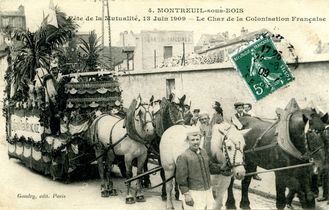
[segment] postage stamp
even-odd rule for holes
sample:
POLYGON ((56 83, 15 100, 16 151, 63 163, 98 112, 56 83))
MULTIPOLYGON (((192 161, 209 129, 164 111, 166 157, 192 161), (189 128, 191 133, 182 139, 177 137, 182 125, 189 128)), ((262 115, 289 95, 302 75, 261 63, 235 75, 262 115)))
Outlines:
POLYGON ((253 42, 243 49, 239 51, 237 51, 230 55, 231 60, 237 71, 239 71, 241 75, 244 79, 257 101, 270 94, 280 88, 284 86, 288 83, 294 80, 294 78, 289 68, 282 58, 281 53, 283 52, 278 51, 272 40, 270 36, 260 36, 257 40, 253 42))

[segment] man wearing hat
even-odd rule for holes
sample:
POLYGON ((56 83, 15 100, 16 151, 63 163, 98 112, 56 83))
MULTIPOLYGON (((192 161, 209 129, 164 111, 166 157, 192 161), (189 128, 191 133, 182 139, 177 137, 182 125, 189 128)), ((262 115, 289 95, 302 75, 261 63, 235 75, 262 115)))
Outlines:
POLYGON ((239 119, 240 117, 247 116, 251 116, 249 115, 244 112, 244 103, 240 102, 235 103, 234 105, 236 112, 235 117, 239 119))
POLYGON ((198 127, 192 127, 187 133, 187 139, 189 146, 189 148, 177 158, 176 165, 176 180, 178 184, 180 190, 183 196, 182 200, 184 209, 211 209, 214 201, 212 196, 211 183, 209 167, 209 159, 207 154, 205 150, 200 147, 201 134, 198 127))
POLYGON ((245 103, 244 106, 244 113, 248 116, 255 116, 255 115, 252 110, 252 104, 250 103, 245 103))
POLYGON ((193 112, 193 117, 191 118, 190 125, 196 125, 198 121, 199 117, 200 109, 194 109, 193 112))

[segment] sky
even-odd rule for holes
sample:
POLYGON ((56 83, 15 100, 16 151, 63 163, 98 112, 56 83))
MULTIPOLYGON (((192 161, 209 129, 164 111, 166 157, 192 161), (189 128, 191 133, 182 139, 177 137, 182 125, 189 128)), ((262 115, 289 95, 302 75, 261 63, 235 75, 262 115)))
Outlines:
MULTIPOLYGON (((319 0, 317 1, 305 0, 264 1, 260 0, 247 1, 227 0, 183 0, 179 1, 167 0, 109 0, 110 10, 110 16, 117 16, 138 15, 141 20, 143 16, 152 16, 156 15, 167 16, 185 16, 189 21, 164 22, 154 21, 125 22, 111 21, 112 43, 117 43, 119 39, 119 33, 126 30, 138 33, 142 30, 185 30, 194 31, 194 42, 196 43, 201 35, 205 33, 211 34, 215 34, 219 32, 229 31, 230 35, 235 34, 239 35, 242 26, 246 28, 250 31, 248 32, 266 28, 274 33, 278 33, 282 35, 292 43, 300 47, 300 51, 308 51, 310 45, 315 45, 320 39, 323 42, 329 42, 329 1, 319 0), (274 17, 278 16, 287 17, 324 17, 327 21, 310 23, 306 22, 263 22, 247 21, 239 22, 235 21, 231 22, 223 21, 204 21, 199 22, 194 19, 200 14, 166 14, 148 13, 149 8, 156 11, 158 7, 164 8, 171 7, 179 8, 190 7, 210 9, 229 8, 233 8, 244 9, 243 13, 233 13, 219 14, 211 13, 199 15, 207 18, 217 16, 226 18, 230 16, 235 18, 238 16, 243 18, 248 17, 262 17, 269 16, 274 17)), ((102 2, 98 0, 53 0, 55 5, 59 6, 61 10, 65 12, 70 16, 82 17, 85 20, 76 22, 80 25, 79 31, 86 32, 94 30, 101 36, 101 21, 86 21, 87 16, 93 17, 97 16, 101 17, 102 11, 102 2)), ((48 8, 49 0, 0 0, 0 10, 16 10, 20 4, 24 4, 27 22, 27 27, 32 31, 37 29, 41 22, 43 13, 48 8)))

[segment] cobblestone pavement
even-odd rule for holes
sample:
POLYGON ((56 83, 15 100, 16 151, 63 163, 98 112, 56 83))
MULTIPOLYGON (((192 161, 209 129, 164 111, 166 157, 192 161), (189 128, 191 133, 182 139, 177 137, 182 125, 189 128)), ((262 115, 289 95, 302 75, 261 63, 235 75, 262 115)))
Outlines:
MULTIPOLYGON (((269 173, 263 173, 258 175, 262 178, 262 181, 260 181, 252 180, 252 181, 250 185, 251 190, 257 191, 256 192, 256 194, 264 196, 271 198, 275 198, 276 194, 275 187, 275 176, 273 172, 269 173)), ((326 202, 316 202, 316 208, 325 210, 329 209, 329 207, 326 202)), ((296 208, 300 208, 298 198, 296 197, 295 196, 293 206, 296 208)), ((322 187, 319 187, 319 195, 322 196, 322 187)), ((236 181, 235 182, 235 183, 238 189, 240 185, 240 182, 236 181)), ((258 167, 257 171, 261 171, 265 169, 259 168, 258 167)), ((288 189, 287 192, 288 194, 288 189)), ((239 198, 241 197, 236 197, 239 198)))
MULTIPOLYGON (((148 210, 165 209, 165 202, 162 201, 160 195, 160 188, 145 191, 146 202, 129 205, 125 205, 125 190, 124 179, 119 176, 117 168, 114 168, 118 175, 114 179, 114 185, 118 191, 119 196, 107 198, 100 197, 100 180, 97 178, 84 179, 67 184, 57 181, 53 181, 48 177, 38 174, 25 167, 20 161, 12 159, 8 159, 6 146, 0 142, 0 166, 1 170, 0 181, 1 190, 0 201, 0 209, 89 209, 112 209, 118 210, 123 209, 132 210, 139 209, 148 210), (36 198, 19 198, 23 195, 29 195, 36 198)), ((273 199, 268 199, 251 193, 250 197, 252 209, 272 209, 276 206, 273 199)), ((151 176, 152 184, 160 183, 159 174, 151 176)), ((240 190, 236 189, 234 191, 237 201, 240 197, 240 190)), ((175 205, 176 209, 181 209, 181 201, 175 201, 175 205)))

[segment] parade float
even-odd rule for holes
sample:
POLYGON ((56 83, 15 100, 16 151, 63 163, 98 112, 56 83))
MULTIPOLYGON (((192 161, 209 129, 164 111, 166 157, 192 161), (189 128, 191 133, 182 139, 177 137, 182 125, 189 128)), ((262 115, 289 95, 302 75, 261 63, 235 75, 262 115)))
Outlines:
POLYGON ((121 90, 116 77, 111 71, 92 72, 88 72, 65 75, 56 79, 44 69, 41 68, 36 71, 35 81, 27 86, 27 95, 23 97, 12 97, 14 94, 9 93, 10 85, 7 86, 7 97, 5 100, 4 112, 6 119, 6 138, 8 142, 8 152, 9 158, 19 159, 27 167, 46 175, 50 175, 54 179, 67 179, 74 172, 84 167, 89 164, 96 158, 93 149, 87 145, 86 140, 83 135, 97 115, 104 113, 120 115, 122 109, 121 90))

